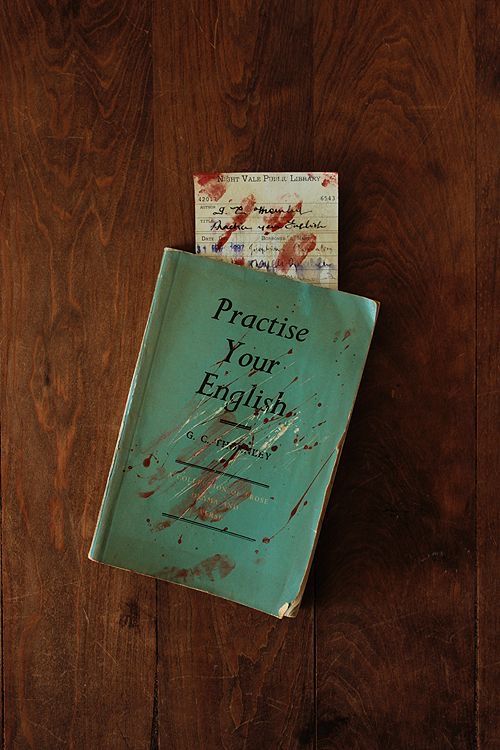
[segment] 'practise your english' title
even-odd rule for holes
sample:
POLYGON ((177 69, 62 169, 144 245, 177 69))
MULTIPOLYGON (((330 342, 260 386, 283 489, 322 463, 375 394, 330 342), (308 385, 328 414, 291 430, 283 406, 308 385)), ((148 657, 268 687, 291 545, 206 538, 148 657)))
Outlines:
MULTIPOLYGON (((219 377, 217 373, 205 371, 205 376, 196 393, 208 397, 224 401, 226 410, 233 413, 241 404, 256 411, 264 411, 284 417, 287 412, 287 404, 282 400, 285 391, 280 391, 275 397, 266 396, 264 390, 254 385, 248 390, 230 390, 231 384, 216 384, 219 377)), ((261 333, 277 336, 284 339, 304 342, 310 330, 290 324, 285 316, 281 321, 276 318, 259 317, 255 314, 233 309, 233 302, 228 298, 223 297, 218 299, 219 305, 212 318, 216 320, 223 320, 232 325, 255 330, 261 333)), ((281 364, 279 360, 254 354, 247 350, 244 341, 226 338, 228 347, 226 355, 218 364, 226 363, 236 365, 252 373, 259 372, 269 375, 281 364)))

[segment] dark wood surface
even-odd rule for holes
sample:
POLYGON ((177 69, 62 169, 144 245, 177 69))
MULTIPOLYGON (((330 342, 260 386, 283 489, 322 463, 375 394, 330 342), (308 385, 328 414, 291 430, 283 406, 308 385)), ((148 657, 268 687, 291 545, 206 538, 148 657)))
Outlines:
POLYGON ((494 486, 498 475, 498 290, 495 261, 498 122, 495 118, 496 15, 494 2, 391 0, 253 2, 221 0, 81 1, 10 0, 1 5, 2 153, 2 642, 4 747, 33 749, 292 750, 438 750, 500 747, 497 695, 500 663, 495 640, 499 630, 498 541, 500 521, 494 486), (341 172, 340 288, 380 299, 381 314, 302 609, 296 620, 280 621, 208 596, 89 562, 87 554, 164 244, 191 251, 195 234, 191 176, 194 171, 324 170, 341 172))

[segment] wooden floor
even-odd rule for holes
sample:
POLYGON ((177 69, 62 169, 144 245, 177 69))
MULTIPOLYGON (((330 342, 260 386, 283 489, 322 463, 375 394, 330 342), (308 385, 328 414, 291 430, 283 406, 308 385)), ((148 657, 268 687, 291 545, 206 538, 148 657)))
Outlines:
POLYGON ((499 626, 499 588, 494 566, 500 523, 494 491, 499 446, 493 440, 499 417, 495 363, 499 319, 493 257, 497 135, 493 114, 495 33, 494 2, 466 0, 300 0, 276 1, 227 0, 8 0, 1 5, 3 293, 2 448, 3 703, 5 748, 192 750, 353 750, 437 750, 500 747, 500 725, 494 708, 500 661, 494 645, 499 626), (193 171, 339 170, 341 194, 340 287, 381 300, 381 315, 304 602, 297 620, 283 622, 201 594, 89 562, 87 554, 164 244, 190 250, 194 243, 193 171))

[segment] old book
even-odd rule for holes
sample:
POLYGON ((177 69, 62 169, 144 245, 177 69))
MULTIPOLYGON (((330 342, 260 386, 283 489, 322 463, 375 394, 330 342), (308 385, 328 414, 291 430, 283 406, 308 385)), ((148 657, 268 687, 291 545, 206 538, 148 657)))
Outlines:
POLYGON ((202 590, 280 617, 294 615, 300 602, 377 317, 378 304, 372 300, 169 249, 164 254, 89 557, 94 560, 202 590))

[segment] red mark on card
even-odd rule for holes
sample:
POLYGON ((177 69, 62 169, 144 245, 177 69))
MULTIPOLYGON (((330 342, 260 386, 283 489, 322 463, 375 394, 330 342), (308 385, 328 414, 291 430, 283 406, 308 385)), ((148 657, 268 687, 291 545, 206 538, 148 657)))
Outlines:
POLYGON ((224 234, 220 237, 216 245, 216 249, 220 249, 227 243, 234 231, 235 231, 242 227, 244 223, 252 212, 256 203, 255 195, 251 194, 242 200, 240 210, 232 218, 228 224, 228 227, 224 234))
POLYGON ((303 232, 289 238, 282 247, 276 261, 276 268, 282 269, 286 271, 293 265, 300 265, 310 252, 312 252, 316 246, 316 236, 311 233, 307 233, 303 232))
POLYGON ((322 185, 323 187, 327 187, 331 184, 338 185, 338 174, 334 172, 324 172, 323 175, 322 185))
POLYGON ((148 499, 150 497, 154 494, 154 490, 150 491, 144 492, 140 492, 138 493, 140 497, 144 499, 148 499))
POLYGON ((199 192, 201 195, 205 195, 214 201, 218 201, 226 193, 226 184, 219 180, 220 176, 220 173, 201 173, 194 176, 198 183, 199 188, 199 192))
POLYGON ((288 224, 294 217, 296 212, 302 210, 302 201, 300 201, 293 207, 289 207, 286 211, 282 209, 266 217, 264 222, 266 226, 265 234, 279 230, 288 224))

